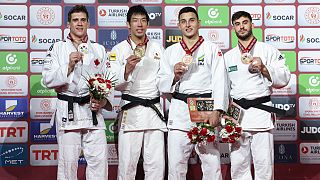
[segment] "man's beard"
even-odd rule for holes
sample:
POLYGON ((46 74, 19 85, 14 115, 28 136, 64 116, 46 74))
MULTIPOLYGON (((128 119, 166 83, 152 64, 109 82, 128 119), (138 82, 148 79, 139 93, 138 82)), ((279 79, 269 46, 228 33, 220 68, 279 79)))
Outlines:
POLYGON ((236 35, 240 40, 244 41, 248 39, 252 34, 252 30, 253 29, 249 30, 247 34, 243 35, 243 36, 238 33, 236 33, 236 35))

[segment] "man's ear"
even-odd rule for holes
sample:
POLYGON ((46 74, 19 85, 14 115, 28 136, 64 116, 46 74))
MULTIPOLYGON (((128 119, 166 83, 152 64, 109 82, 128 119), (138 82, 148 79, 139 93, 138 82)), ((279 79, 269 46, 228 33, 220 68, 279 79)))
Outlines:
POLYGON ((70 24, 71 23, 67 22, 67 28, 70 28, 70 24))

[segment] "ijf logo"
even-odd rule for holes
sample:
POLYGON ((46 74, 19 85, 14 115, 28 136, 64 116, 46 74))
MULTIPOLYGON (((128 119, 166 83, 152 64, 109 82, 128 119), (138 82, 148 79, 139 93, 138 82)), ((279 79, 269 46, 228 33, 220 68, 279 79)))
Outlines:
POLYGON ((27 163, 28 156, 27 155, 27 145, 25 144, 18 145, 18 144, 4 144, 0 146, 0 166, 25 166, 27 163))

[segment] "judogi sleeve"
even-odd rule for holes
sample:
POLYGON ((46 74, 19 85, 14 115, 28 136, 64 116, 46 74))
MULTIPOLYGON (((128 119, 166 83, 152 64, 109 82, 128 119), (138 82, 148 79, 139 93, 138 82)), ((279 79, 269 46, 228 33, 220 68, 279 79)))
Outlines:
POLYGON ((269 72, 272 82, 271 81, 271 86, 275 88, 281 88, 287 85, 289 82, 291 76, 289 71, 285 64, 286 59, 281 55, 280 51, 274 48, 272 48, 271 51, 271 55, 267 60, 267 64, 265 65, 267 69, 269 72))
POLYGON ((60 88, 72 82, 74 71, 70 73, 68 77, 67 73, 68 75, 68 67, 69 59, 59 59, 59 49, 61 44, 60 43, 56 43, 51 46, 47 52, 46 59, 45 57, 42 74, 43 78, 43 83, 49 88, 59 89, 60 88))
POLYGON ((212 72, 212 89, 214 101, 214 109, 220 109, 226 111, 228 107, 229 101, 229 94, 228 77, 225 64, 223 55, 221 51, 218 47, 214 46, 212 48, 212 58, 211 56, 212 64, 211 70, 212 72))
POLYGON ((172 57, 172 48, 168 48, 164 51, 164 55, 163 57, 160 61, 160 69, 158 75, 158 87, 160 92, 165 93, 170 93, 174 92, 175 88, 175 84, 173 85, 172 85, 174 78, 174 65, 171 65, 170 62, 170 57, 172 57))

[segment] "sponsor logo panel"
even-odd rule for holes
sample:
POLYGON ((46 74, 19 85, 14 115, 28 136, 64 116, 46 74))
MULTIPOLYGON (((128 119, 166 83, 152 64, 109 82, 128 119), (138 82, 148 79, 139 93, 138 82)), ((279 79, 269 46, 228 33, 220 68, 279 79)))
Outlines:
POLYGON ((106 134, 107 142, 110 143, 115 143, 118 139, 118 126, 116 121, 112 120, 107 120, 105 121, 106 127, 106 134))
POLYGON ((27 14, 27 6, 23 5, 0 5, 0 26, 27 26, 28 17, 27 14))
POLYGON ((303 164, 320 164, 320 155, 319 157, 320 151, 320 143, 300 143, 300 148, 299 146, 300 152, 300 163, 303 164))
POLYGON ((166 29, 165 34, 166 38, 165 43, 165 48, 169 47, 171 45, 181 41, 182 39, 182 35, 180 30, 178 29, 166 29))
POLYGON ((299 97, 299 116, 305 118, 319 118, 320 116, 320 97, 316 97, 315 96, 311 97, 299 97))
POLYGON ((28 84, 27 86, 28 79, 27 75, 0 75, 0 96, 27 96, 28 94, 28 84))
POLYGON ((26 166, 28 163, 28 149, 27 144, 3 144, 1 145, 0 146, 0 166, 26 166))
POLYGON ((271 95, 295 95, 297 92, 297 81, 296 76, 295 74, 291 74, 291 77, 289 82, 288 85, 284 87, 279 89, 277 88, 272 88, 273 94, 271 95))
MULTIPOLYGON (((245 11, 249 13, 250 13, 250 14, 252 18, 252 22, 253 22, 255 27, 263 25, 262 24, 262 18, 263 20, 262 7, 260 6, 232 6, 231 9, 231 15, 230 17, 232 17, 232 15, 236 12, 241 11, 245 11)), ((232 25, 232 22, 229 23, 232 25)))
POLYGON ((146 6, 145 8, 147 11, 150 19, 149 24, 149 26, 162 26, 162 7, 160 6, 146 6))
MULTIPOLYGON (((178 19, 178 15, 180 10, 184 7, 186 6, 165 6, 165 26, 170 27, 177 27, 178 19)), ((189 6, 194 8, 196 7, 194 6, 189 6)))
POLYGON ((98 25, 101 26, 126 26, 126 18, 129 7, 127 6, 98 6, 98 25))
POLYGON ((301 49, 320 49, 320 38, 319 36, 320 32, 320 28, 299 28, 298 31, 298 39, 299 37, 298 43, 298 47, 301 49))
POLYGON ((36 145, 31 145, 30 148, 30 165, 33 166, 56 166, 58 163, 58 145, 56 144, 38 144, 36 145))
POLYGON ((199 15, 199 19, 201 19, 201 26, 227 26, 229 23, 229 16, 225 16, 228 15, 229 15, 229 10, 228 6, 199 6, 198 9, 199 15))
POLYGON ((302 95, 320 95, 320 74, 299 74, 298 80, 299 88, 299 94, 302 95))
POLYGON ((27 119, 28 117, 28 111, 29 103, 28 98, 0 98, 0 120, 16 120, 27 119))
POLYGON ((27 29, 21 28, 0 28, 0 49, 2 50, 6 49, 23 50, 27 49, 28 45, 28 39, 27 35, 28 33, 27 29))
POLYGON ((11 142, 18 143, 24 143, 28 141, 28 123, 25 121, 9 121, 5 122, 0 122, 0 143, 13 143, 11 142))
POLYGON ((320 52, 318 51, 299 51, 298 54, 298 67, 300 72, 319 72, 320 62, 320 52))
POLYGON ((296 117, 296 98, 294 97, 285 97, 271 96, 272 106, 277 108, 282 109, 286 111, 286 114, 283 116, 278 115, 278 117, 282 118, 280 117, 292 118, 296 117))
POLYGON ((51 119, 53 114, 56 109, 56 103, 57 99, 55 98, 31 98, 30 103, 30 118, 33 119, 51 119))
POLYGON ((297 163, 298 153, 298 148, 297 144, 277 144, 277 142, 274 146, 274 159, 275 163, 297 163))
POLYGON ((109 29, 99 29, 98 32, 98 39, 99 43, 103 45, 107 50, 110 50, 116 45, 122 41, 127 39, 129 34, 128 30, 126 29, 111 29, 107 28, 109 29))
POLYGON ((318 141, 320 138, 320 121, 318 120, 301 120, 300 118, 300 139, 303 140, 309 140, 318 141))
POLYGON ((278 120, 275 122, 276 124, 275 128, 276 127, 273 132, 274 134, 274 140, 277 141, 296 141, 297 139, 297 121, 295 120, 278 120))
POLYGON ((61 40, 62 38, 62 30, 60 29, 51 29, 45 28, 39 29, 41 28, 32 28, 34 29, 30 29, 30 47, 31 49, 40 50, 47 50, 52 44, 61 40), (50 36, 47 35, 50 34, 50 36))
POLYGON ((98 0, 99 3, 128 3, 129 0, 98 0))
POLYGON ((296 61, 297 57, 296 56, 296 52, 294 51, 281 51, 281 55, 286 59, 286 64, 290 72, 295 72, 296 70, 296 61))
MULTIPOLYGON (((3 3, 25 3, 28 1, 26 0, 1 0, 0 2, 3 3)), ((34 0, 31 0, 32 3, 34 0)))
POLYGON ((31 96, 56 96, 56 93, 54 89, 48 89, 43 83, 42 79, 42 75, 31 75, 30 78, 30 91, 31 96))
POLYGON ((311 5, 313 6, 307 5, 302 5, 298 6, 298 12, 299 16, 298 21, 299 26, 319 26, 320 24, 320 5, 311 5))
POLYGON ((3 51, 1 52, 0 53, 0 60, 1 58, 0 65, 0 73, 10 73, 23 72, 27 72, 28 68, 28 53, 26 52, 8 51, 3 51))
POLYGON ((274 46, 279 49, 294 49, 296 46, 296 30, 293 28, 266 28, 265 31, 265 36, 264 38, 265 42, 269 44, 274 46))
POLYGON ((42 142, 46 142, 55 143, 56 141, 56 130, 55 126, 51 126, 50 122, 46 121, 31 121, 30 126, 30 138, 32 142, 37 142, 35 143, 42 142))
POLYGON ((294 5, 290 5, 286 6, 282 5, 278 5, 276 6, 266 6, 264 7, 264 11, 265 15, 264 22, 266 26, 294 26, 296 23, 296 19, 295 15, 296 13, 296 9, 294 5))
POLYGON ((162 29, 152 29, 148 28, 146 33, 149 39, 157 41, 160 45, 163 45, 163 33, 162 29))
POLYGON ((211 29, 213 28, 207 29, 203 29, 203 28, 199 30, 200 35, 202 35, 204 39, 212 42, 218 45, 220 49, 229 49, 229 30, 227 29, 211 29))
POLYGON ((46 55, 47 53, 43 51, 44 52, 36 52, 32 51, 34 52, 30 52, 30 71, 34 73, 41 73, 43 68, 44 61, 46 57, 46 55))
POLYGON ((33 26, 61 26, 62 24, 62 10, 61 6, 56 5, 54 6, 33 5, 32 5, 30 7, 30 25, 33 26))

